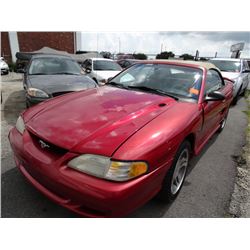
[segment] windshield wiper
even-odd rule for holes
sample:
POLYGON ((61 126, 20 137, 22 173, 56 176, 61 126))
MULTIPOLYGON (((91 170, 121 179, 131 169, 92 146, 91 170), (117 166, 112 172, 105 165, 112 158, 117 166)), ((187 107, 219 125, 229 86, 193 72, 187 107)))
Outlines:
POLYGON ((68 72, 56 72, 58 73, 53 73, 53 75, 62 75, 60 74, 65 75, 80 75, 80 74, 68 72))
POLYGON ((166 91, 161 90, 152 88, 145 86, 134 86, 128 85, 127 87, 129 88, 143 90, 148 91, 154 93, 165 95, 170 97, 176 100, 179 100, 179 98, 171 93, 166 91))
POLYGON ((124 84, 117 83, 113 81, 107 83, 108 85, 112 85, 116 87, 127 89, 128 89, 128 87, 123 85, 124 84))
POLYGON ((49 74, 41 73, 35 73, 31 74, 28 75, 47 75, 49 74))

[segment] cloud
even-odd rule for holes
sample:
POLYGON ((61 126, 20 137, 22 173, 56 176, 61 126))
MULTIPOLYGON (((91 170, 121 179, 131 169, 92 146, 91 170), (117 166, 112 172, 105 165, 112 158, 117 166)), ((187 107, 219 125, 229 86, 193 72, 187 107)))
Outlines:
POLYGON ((174 32, 161 31, 159 32, 127 32, 97 33, 82 33, 82 50, 94 50, 115 52, 118 53, 120 47, 120 52, 130 53, 139 52, 150 54, 160 54, 161 48, 164 50, 173 51, 176 55, 180 55, 184 53, 195 55, 196 50, 199 50, 201 56, 213 57, 217 51, 219 57, 230 57, 231 54, 230 49, 231 45, 240 42, 245 42, 245 47, 242 53, 245 57, 250 57, 250 32, 196 32, 188 31, 180 32, 182 31, 174 32))

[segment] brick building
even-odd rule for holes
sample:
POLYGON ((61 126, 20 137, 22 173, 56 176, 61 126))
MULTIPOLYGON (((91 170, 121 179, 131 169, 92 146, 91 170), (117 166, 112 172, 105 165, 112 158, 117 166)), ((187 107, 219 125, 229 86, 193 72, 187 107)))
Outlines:
POLYGON ((4 56, 9 63, 16 60, 15 56, 16 52, 30 52, 41 49, 46 46, 55 49, 65 51, 69 53, 75 53, 76 50, 78 50, 81 42, 81 36, 80 32, 1 32, 1 56, 4 56))

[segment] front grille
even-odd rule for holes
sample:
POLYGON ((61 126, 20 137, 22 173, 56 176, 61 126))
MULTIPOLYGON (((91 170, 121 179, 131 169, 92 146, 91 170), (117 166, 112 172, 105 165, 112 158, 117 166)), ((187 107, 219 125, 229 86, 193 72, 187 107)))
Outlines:
POLYGON ((39 148, 40 148, 45 151, 51 153, 58 155, 63 155, 67 153, 69 151, 65 149, 55 145, 40 138, 34 134, 29 131, 29 133, 35 145, 39 148))
POLYGON ((60 92, 52 93, 52 96, 55 97, 66 94, 74 92, 72 91, 62 91, 64 92, 60 92))

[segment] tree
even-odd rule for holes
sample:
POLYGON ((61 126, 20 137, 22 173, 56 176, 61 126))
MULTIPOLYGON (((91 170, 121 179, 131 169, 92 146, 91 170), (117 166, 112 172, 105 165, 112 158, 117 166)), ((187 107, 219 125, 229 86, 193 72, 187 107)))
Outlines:
POLYGON ((105 51, 103 51, 99 53, 103 56, 103 58, 111 59, 112 57, 112 56, 111 52, 105 51))
POLYGON ((146 60, 147 59, 147 55, 143 53, 134 53, 133 56, 135 59, 142 60, 146 60))
POLYGON ((208 61, 208 59, 204 57, 200 57, 200 59, 198 60, 203 61, 208 61))
POLYGON ((185 53, 186 54, 183 54, 179 57, 182 58, 185 60, 194 60, 194 56, 193 56, 189 54, 185 53))
POLYGON ((168 59, 169 57, 173 57, 172 58, 176 55, 171 51, 167 52, 169 51, 163 51, 165 52, 161 52, 161 53, 156 55, 156 59, 168 59))

